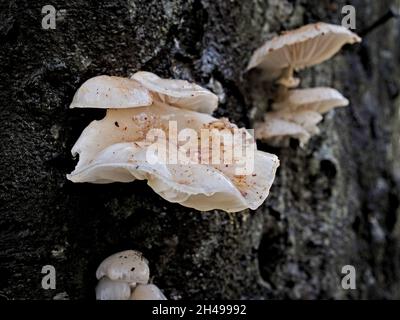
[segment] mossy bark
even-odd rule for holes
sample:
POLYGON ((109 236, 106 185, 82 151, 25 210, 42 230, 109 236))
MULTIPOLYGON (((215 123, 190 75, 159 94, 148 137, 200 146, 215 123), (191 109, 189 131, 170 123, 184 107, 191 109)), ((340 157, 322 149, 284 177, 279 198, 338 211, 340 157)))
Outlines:
POLYGON ((142 251, 149 260, 153 280, 170 299, 213 298, 232 299, 315 298, 400 298, 399 222, 400 156, 399 138, 400 24, 393 20, 368 34, 361 45, 344 48, 341 54, 321 65, 301 72, 302 86, 330 86, 339 89, 351 102, 350 106, 328 113, 320 127, 322 132, 303 149, 295 145, 285 149, 260 148, 278 155, 282 162, 270 196, 259 210, 232 214, 216 211, 203 213, 164 201, 143 182, 104 185, 72 184, 64 176, 75 167, 69 150, 90 120, 102 118, 104 111, 67 109, 75 91, 88 78, 101 74, 127 76, 138 70, 153 71, 161 76, 188 79, 208 87, 220 95, 221 103, 215 115, 228 117, 239 125, 251 126, 251 115, 265 111, 268 106, 269 93, 243 72, 252 52, 272 33, 317 21, 341 23, 341 6, 351 3, 357 8, 357 31, 363 30, 387 10, 392 1, 265 0, 227 1, 196 0, 72 1, 50 1, 59 11, 55 30, 44 30, 41 26, 43 1, 30 2, 10 0, 1 2, 0 25, 0 127, 0 296, 7 299, 51 299, 63 292, 71 299, 94 299, 95 269, 102 259, 117 251, 131 248, 142 251), (357 272, 357 290, 343 290, 341 286, 341 267, 348 264, 354 265, 357 272), (47 264, 56 266, 57 286, 55 290, 43 290, 41 268, 47 264))

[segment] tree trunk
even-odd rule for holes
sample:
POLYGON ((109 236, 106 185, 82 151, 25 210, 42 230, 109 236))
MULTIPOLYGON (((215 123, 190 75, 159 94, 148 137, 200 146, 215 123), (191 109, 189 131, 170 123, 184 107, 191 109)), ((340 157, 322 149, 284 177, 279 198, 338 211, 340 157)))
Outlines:
POLYGON ((120 250, 135 249, 142 251, 149 261, 152 279, 170 299, 375 298, 400 298, 400 223, 398 219, 400 195, 400 99, 400 23, 394 19, 367 34, 362 44, 344 48, 341 53, 329 61, 300 73, 303 87, 330 86, 341 91, 351 102, 349 106, 327 114, 320 126, 321 132, 303 149, 295 145, 288 148, 273 148, 259 144, 260 149, 277 154, 281 162, 270 196, 259 210, 230 214, 219 211, 200 212, 164 201, 142 181, 126 184, 116 183, 107 185, 73 184, 64 176, 72 171, 76 162, 70 154, 71 147, 91 120, 103 118, 104 110, 68 110, 74 91, 88 78, 102 74, 128 76, 138 70, 151 71, 161 76, 195 81, 219 94, 221 101, 215 116, 224 116, 241 126, 250 127, 252 110, 265 111, 270 97, 257 81, 243 73, 251 55, 272 33, 319 21, 341 24, 341 7, 346 4, 355 5, 357 16, 357 33, 366 28, 387 11, 393 1, 265 0, 228 1, 198 0, 135 0, 50 2, 58 11, 55 29, 43 29, 41 8, 48 3, 10 0, 1 3, 0 38, 1 163, 0 172, 0 297, 7 299, 51 299, 64 293, 71 299, 94 299, 95 269, 105 257, 120 250), (357 276, 357 290, 343 290, 341 268, 346 265, 354 265, 357 276), (53 265, 56 270, 56 289, 44 290, 41 285, 43 265, 53 265))

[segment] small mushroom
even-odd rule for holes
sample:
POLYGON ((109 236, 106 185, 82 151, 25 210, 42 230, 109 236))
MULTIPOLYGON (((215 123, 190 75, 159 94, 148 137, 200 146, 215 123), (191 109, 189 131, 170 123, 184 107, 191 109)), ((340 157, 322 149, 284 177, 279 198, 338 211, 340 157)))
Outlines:
POLYGON ((261 47, 254 52, 248 65, 247 70, 254 68, 259 68, 263 70, 265 79, 269 81, 275 80, 284 87, 298 87, 300 80, 293 77, 293 72, 310 66, 318 64, 330 58, 339 51, 344 44, 352 44, 361 41, 361 38, 343 26, 335 25, 319 22, 320 23, 310 24, 291 31, 286 32, 268 41, 261 47))
POLYGON ((143 256, 140 252, 132 250, 127 250, 112 255, 105 259, 99 266, 96 272, 97 280, 106 277, 113 281, 118 281, 126 283, 129 289, 129 284, 136 283, 147 284, 149 279, 149 268, 147 260, 143 256))
POLYGON ((188 109, 199 112, 211 114, 217 107, 218 103, 218 97, 210 91, 196 84, 184 80, 168 79, 163 79, 151 72, 139 71, 131 77, 152 92, 156 99, 169 105, 188 109))
POLYGON ((309 111, 313 111, 323 114, 336 107, 343 107, 348 105, 349 101, 338 91, 332 88, 319 87, 317 88, 289 90, 285 96, 280 99, 281 100, 272 104, 273 110, 309 111))
POLYGON ((148 284, 146 285, 138 285, 133 291, 130 297, 130 300, 168 300, 158 287, 153 284, 148 284))
POLYGON ((322 116, 318 113, 313 111, 276 111, 266 113, 263 122, 257 122, 255 125, 255 134, 256 138, 269 144, 275 146, 287 146, 290 138, 295 138, 299 141, 302 148, 314 134, 318 134, 319 130, 316 125, 322 120, 322 116))
POLYGON ((128 283, 124 282, 110 280, 108 277, 102 277, 98 283, 95 290, 96 294, 96 300, 128 300, 131 295, 131 289, 128 283))
POLYGON ((151 105, 153 101, 149 91, 141 85, 137 81, 126 78, 111 76, 101 75, 88 80, 79 88, 75 94, 72 102, 69 108, 130 108, 134 107, 147 106, 151 105))

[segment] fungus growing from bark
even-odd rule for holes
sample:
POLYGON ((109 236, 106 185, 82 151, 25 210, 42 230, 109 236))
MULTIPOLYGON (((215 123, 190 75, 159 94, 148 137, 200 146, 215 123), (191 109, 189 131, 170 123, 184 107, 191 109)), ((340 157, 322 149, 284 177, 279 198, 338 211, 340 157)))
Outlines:
POLYGON ((149 268, 147 260, 143 256, 140 252, 132 250, 128 250, 126 251, 120 252, 110 256, 103 261, 99 266, 96 272, 97 279, 101 279, 102 277, 106 277, 111 280, 116 281, 120 281, 128 283, 139 283, 144 284, 148 283, 149 277, 149 268))
POLYGON ((263 70, 265 79, 270 81, 278 79, 277 83, 289 88, 299 86, 300 80, 292 76, 295 71, 318 64, 330 58, 339 51, 344 44, 352 44, 361 41, 361 38, 343 26, 335 25, 320 22, 318 23, 306 25, 294 30, 288 31, 268 41, 261 47, 254 52, 248 65, 247 70, 254 68, 258 68, 263 70))
MULTIPOLYGON (((203 211, 219 209, 231 212, 241 211, 247 208, 255 209, 261 205, 268 195, 279 163, 277 156, 257 150, 253 137, 244 129, 240 129, 235 125, 224 119, 220 120, 206 114, 188 110, 183 102, 188 101, 188 108, 206 110, 204 103, 210 99, 209 94, 201 95, 195 100, 191 100, 191 94, 185 94, 180 97, 175 93, 158 99, 154 98, 154 91, 150 91, 153 98, 152 105, 148 106, 119 109, 108 109, 105 118, 99 121, 94 121, 84 130, 72 149, 73 156, 79 154, 79 161, 74 171, 66 177, 73 182, 107 183, 118 182, 130 182, 136 180, 147 180, 150 187, 166 200, 203 211), (240 145, 235 138, 244 139, 245 152, 236 155, 235 151, 240 145), (221 156, 216 163, 213 157, 214 151, 218 151, 221 156), (174 102, 179 108, 167 105, 174 102), (204 131, 209 134, 204 140, 203 136, 204 131), (253 167, 246 171, 248 163, 253 167), (181 132, 185 139, 181 139, 181 132), (228 148, 237 148, 232 151, 228 148)), ((80 106, 80 101, 76 98, 75 104, 80 106)), ((151 85, 145 85, 155 91, 151 85)), ((150 76, 153 81, 159 81, 150 76)), ((104 108, 103 104, 98 105, 104 108)))
POLYGON ((327 112, 334 108, 347 106, 349 102, 340 92, 333 88, 317 87, 319 88, 297 89, 290 90, 282 97, 272 105, 274 110, 307 111, 314 111, 322 114, 327 112))
POLYGON ((314 134, 318 134, 319 130, 317 124, 322 120, 322 116, 318 112, 312 111, 299 111, 295 110, 293 111, 278 111, 265 113, 264 122, 257 122, 255 125, 255 134, 256 138, 269 144, 275 146, 287 146, 289 142, 290 138, 298 139, 302 148, 314 134))
POLYGON ((96 272, 96 277, 99 281, 96 290, 96 300, 167 300, 158 287, 153 284, 148 284, 150 271, 149 271, 148 262, 139 251, 131 250, 126 250, 112 255, 105 259, 99 266, 96 272))

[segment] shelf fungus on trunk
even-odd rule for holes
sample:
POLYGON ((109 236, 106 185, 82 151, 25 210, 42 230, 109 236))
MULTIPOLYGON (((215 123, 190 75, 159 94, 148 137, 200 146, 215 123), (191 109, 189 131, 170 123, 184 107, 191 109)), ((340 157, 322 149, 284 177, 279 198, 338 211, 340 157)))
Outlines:
MULTIPOLYGON (((79 161, 74 171, 66 177, 73 182, 108 183, 117 182, 130 182, 136 180, 147 180, 150 187, 166 200, 203 211, 219 209, 229 212, 241 211, 247 208, 255 209, 261 205, 268 195, 279 161, 276 156, 257 150, 254 139, 248 131, 235 125, 224 119, 216 119, 208 114, 216 108, 217 97, 207 90, 183 80, 162 79, 148 72, 137 72, 130 81, 136 82, 134 86, 141 90, 137 100, 134 95, 121 98, 116 95, 110 96, 98 91, 99 85, 94 81, 87 81, 78 91, 74 98, 74 107, 97 106, 101 108, 113 107, 108 109, 104 119, 90 123, 84 130, 72 149, 73 156, 79 154, 79 161), (140 106, 147 89, 152 103, 140 106), (97 97, 97 93, 104 98, 100 101, 97 97), (80 96, 85 98, 81 105, 80 96)), ((117 92, 121 86, 117 83, 110 83, 114 88, 102 87, 105 91, 117 92)))
POLYGON ((304 89, 288 89, 299 86, 300 80, 293 77, 294 71, 318 64, 332 57, 346 44, 353 44, 361 41, 360 37, 342 26, 319 22, 314 24, 310 24, 291 31, 286 32, 268 41, 260 48, 255 51, 246 70, 254 68, 262 69, 264 78, 268 81, 275 81, 279 85, 272 106, 273 112, 267 113, 263 122, 256 122, 255 127, 255 134, 256 138, 275 146, 287 146, 289 138, 299 139, 301 147, 305 145, 312 135, 320 133, 317 125, 322 119, 321 115, 336 107, 346 106, 350 103, 341 93, 334 89, 325 87, 304 89))
POLYGON ((159 288, 153 284, 148 284, 150 271, 149 270, 148 262, 139 251, 132 250, 126 250, 112 255, 105 259, 99 266, 96 272, 96 277, 99 281, 96 287, 96 300, 166 300, 166 298, 159 288))
POLYGON ((311 136, 319 133, 319 129, 316 125, 322 120, 321 114, 325 113, 336 107, 343 107, 348 105, 349 101, 337 90, 331 88, 319 87, 321 88, 297 89, 292 89, 287 91, 276 101, 272 104, 272 108, 276 111, 266 113, 264 122, 258 122, 255 126, 256 138, 274 146, 287 146, 290 138, 298 139, 302 147, 307 143, 311 136))
POLYGON ((296 89, 290 90, 282 97, 272 105, 274 110, 309 111, 314 111, 322 114, 327 112, 334 108, 347 106, 349 102, 340 92, 333 88, 317 87, 318 88, 296 89))
POLYGON ((267 112, 264 117, 264 121, 255 123, 255 134, 256 138, 273 146, 288 146, 290 138, 298 139, 302 148, 314 134, 318 134, 319 130, 317 124, 322 120, 322 116, 318 112, 307 110, 296 110, 292 111, 288 110, 267 112))
POLYGON ((254 68, 262 69, 265 80, 270 81, 277 80, 277 84, 290 88, 299 86, 300 80, 292 75, 295 71, 318 64, 330 58, 338 52, 344 44, 353 44, 361 41, 360 37, 343 26, 319 22, 318 23, 306 25, 294 30, 288 31, 279 36, 274 37, 254 52, 248 65, 247 70, 254 68))

